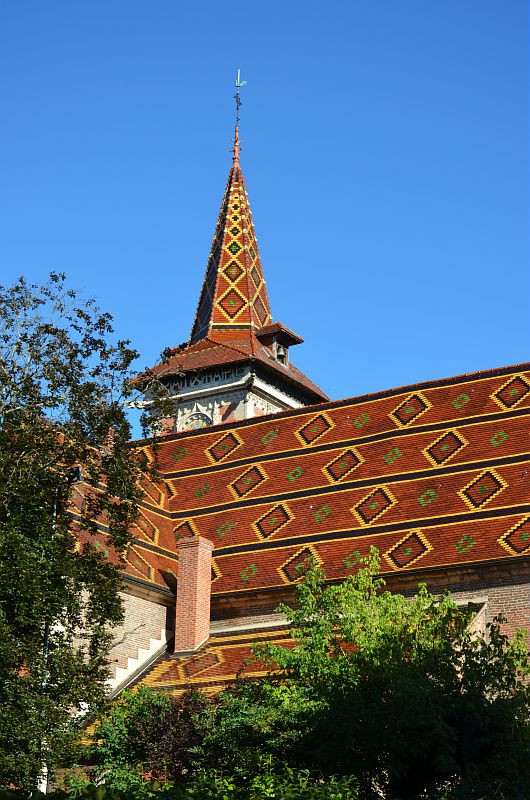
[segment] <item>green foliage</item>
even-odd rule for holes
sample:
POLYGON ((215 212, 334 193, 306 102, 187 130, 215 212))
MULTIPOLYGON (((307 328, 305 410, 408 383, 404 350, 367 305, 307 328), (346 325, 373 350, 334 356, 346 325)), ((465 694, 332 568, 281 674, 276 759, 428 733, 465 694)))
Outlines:
MULTIPOLYGON (((98 765, 92 779, 136 798, 154 796, 220 800, 350 798, 357 800, 527 800, 530 795, 528 656, 521 631, 510 641, 502 632, 502 619, 489 623, 485 638, 468 630, 472 613, 458 609, 447 594, 436 598, 422 585, 411 599, 385 591, 375 550, 356 574, 340 585, 327 585, 318 567, 311 564, 298 589, 296 608, 280 607, 292 625, 289 645, 262 644, 255 647, 255 657, 269 666, 269 678, 257 681, 239 680, 237 686, 220 694, 214 701, 191 695, 178 699, 147 689, 125 693, 109 714, 103 717, 96 732, 98 765)), ((70 787, 82 798, 85 788, 80 780, 70 787)))
POLYGON ((529 691, 522 679, 528 674, 528 658, 522 632, 510 642, 501 632, 501 619, 489 624, 485 639, 468 631, 469 615, 461 612, 447 595, 433 597, 423 585, 413 599, 383 591, 384 582, 376 577, 380 563, 374 551, 357 574, 340 585, 325 585, 323 573, 313 564, 299 587, 296 608, 280 607, 292 624, 292 647, 267 644, 254 648, 257 655, 272 671, 268 680, 245 684, 221 696, 217 704, 207 709, 203 750, 205 762, 239 776, 260 773, 260 752, 300 769, 308 768, 322 775, 355 775, 362 798, 415 799, 440 800, 489 797, 524 798, 530 796, 529 747, 529 691))
POLYGON ((267 765, 262 757, 260 772, 254 776, 239 780, 229 774, 218 771, 200 771, 186 788, 183 797, 198 800, 209 798, 213 800, 264 800, 268 798, 280 800, 355 800, 359 797, 356 780, 350 776, 329 776, 325 778, 317 777, 308 769, 295 769, 285 765, 278 765, 273 768, 271 762, 267 765))
POLYGON ((89 755, 89 763, 97 762, 85 776, 74 771, 67 778, 65 784, 70 796, 78 798, 92 797, 90 793, 102 782, 108 794, 136 798, 164 797, 179 799, 246 800, 250 798, 283 798, 295 800, 357 798, 355 780, 349 776, 329 776, 324 780, 307 769, 295 769, 276 761, 270 756, 256 755, 256 770, 230 770, 225 764, 223 769, 212 770, 207 763, 199 761, 202 727, 212 708, 212 702, 197 693, 190 692, 179 698, 142 686, 138 691, 125 691, 100 720, 93 733, 94 744, 89 755))
MULTIPOLYGON (((93 734, 94 742, 90 755, 90 761, 96 764, 91 776, 96 783, 103 780, 108 787, 119 790, 140 790, 146 781, 156 781, 165 785, 173 785, 189 777, 192 766, 193 753, 201 738, 198 728, 198 716, 208 701, 201 694, 190 692, 177 699, 163 692, 142 687, 137 691, 124 691, 120 697, 100 719, 93 734)), ((74 784, 70 778, 67 785, 72 789, 74 784)))
MULTIPOLYGON (((354 783, 351 779, 334 777, 324 780, 312 778, 308 770, 296 770, 285 767, 278 772, 265 769, 263 773, 240 785, 231 777, 221 772, 213 771, 201 771, 185 786, 168 786, 164 787, 157 783, 146 783, 138 787, 132 787, 122 790, 107 786, 85 785, 72 795, 61 792, 54 792, 47 795, 33 794, 30 800, 41 800, 45 797, 51 800, 64 800, 73 796, 82 800, 173 800, 357 800, 358 796, 354 783)), ((0 800, 29 800, 27 793, 13 792, 0 793, 0 800)))
POLYGON ((44 286, 29 285, 22 278, 11 288, 0 287, 0 705, 0 785, 34 786, 43 762, 50 770, 67 756, 76 739, 75 713, 96 710, 103 701, 109 639, 108 626, 120 621, 122 613, 118 595, 120 575, 114 564, 95 548, 96 519, 106 518, 110 542, 119 552, 128 540, 128 527, 137 514, 139 466, 134 460, 125 406, 131 394, 131 364, 136 355, 127 342, 114 340, 110 315, 100 311, 92 300, 83 301, 66 285, 64 275, 53 274, 44 286), (74 487, 75 469, 81 465, 83 482, 74 487), (80 549, 76 529, 85 531, 80 549), (76 493, 82 484, 83 500, 76 493), (103 482, 109 491, 99 490, 103 482))

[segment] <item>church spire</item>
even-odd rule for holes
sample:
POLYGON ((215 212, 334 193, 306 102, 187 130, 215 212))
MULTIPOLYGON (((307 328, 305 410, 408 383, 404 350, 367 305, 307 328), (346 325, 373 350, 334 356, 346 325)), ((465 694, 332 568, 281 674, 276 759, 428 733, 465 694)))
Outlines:
POLYGON ((251 336, 272 320, 246 188, 239 161, 240 151, 239 127, 240 89, 242 85, 239 70, 236 85, 236 121, 233 151, 233 160, 219 215, 215 234, 190 339, 191 343, 207 338, 224 342, 247 335, 251 336))
POLYGON ((329 400, 328 396, 295 366, 289 358, 290 348, 304 341, 280 322, 272 322, 268 298, 250 209, 240 162, 239 114, 241 81, 239 71, 236 86, 236 114, 231 166, 190 338, 185 344, 164 350, 164 360, 138 379, 138 386, 144 384, 148 403, 150 399, 148 382, 155 376, 166 384, 175 403, 175 417, 164 421, 164 430, 180 431, 208 425, 226 423, 329 400))

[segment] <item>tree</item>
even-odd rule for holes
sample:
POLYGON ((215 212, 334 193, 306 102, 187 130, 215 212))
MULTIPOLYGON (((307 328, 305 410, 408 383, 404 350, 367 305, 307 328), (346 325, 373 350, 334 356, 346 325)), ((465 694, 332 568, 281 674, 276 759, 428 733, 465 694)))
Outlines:
POLYGON ((291 646, 264 644, 256 648, 256 655, 270 668, 269 678, 225 692, 207 712, 203 759, 212 767, 228 769, 234 775, 246 776, 259 773, 263 753, 292 767, 307 768, 324 775, 356 775, 361 798, 410 799, 526 798, 530 795, 529 718, 528 657, 522 631, 509 641, 502 631, 502 618, 489 623, 485 638, 468 630, 470 615, 459 610, 447 594, 436 598, 422 585, 413 600, 383 590, 385 581, 376 577, 380 564, 375 550, 357 573, 340 585, 326 585, 323 573, 313 564, 298 587, 296 608, 280 607, 291 623, 291 646))
POLYGON ((127 689, 100 719, 93 733, 93 744, 89 758, 92 767, 88 774, 70 773, 66 778, 66 786, 75 797, 87 797, 86 790, 102 783, 109 793, 122 792, 124 797, 153 798, 161 796, 177 800, 263 800, 276 797, 287 800, 357 800, 356 782, 347 777, 319 780, 307 770, 290 769, 287 765, 278 770, 266 753, 261 758, 259 775, 232 775, 225 768, 213 770, 207 761, 200 762, 200 744, 203 738, 203 721, 209 717, 208 710, 213 701, 196 691, 189 691, 178 697, 147 687, 141 687, 136 691, 127 689))
POLYGON ((118 594, 120 574, 115 565, 101 556, 90 542, 97 529, 95 521, 104 519, 117 554, 128 541, 128 529, 137 512, 139 475, 143 468, 128 445, 131 430, 124 410, 131 393, 131 365, 136 356, 128 341, 114 340, 111 316, 67 287, 64 275, 52 274, 44 286, 29 285, 22 277, 12 288, 0 287, 0 704, 0 783, 33 787, 44 764, 50 770, 59 763, 74 740, 76 714, 97 709, 102 700, 107 672, 106 654, 110 639, 109 626, 120 621, 122 613, 118 594), (82 496, 73 504, 74 481, 82 477, 82 496), (75 531, 83 529, 89 534, 89 542, 81 548, 75 531))
POLYGON ((188 692, 179 698, 143 686, 137 691, 126 690, 100 719, 93 733, 93 745, 90 749, 90 763, 94 765, 91 776, 97 781, 103 780, 108 788, 124 791, 138 789, 148 782, 181 783, 189 777, 192 767, 194 748, 202 741, 197 719, 208 700, 198 692, 188 692))

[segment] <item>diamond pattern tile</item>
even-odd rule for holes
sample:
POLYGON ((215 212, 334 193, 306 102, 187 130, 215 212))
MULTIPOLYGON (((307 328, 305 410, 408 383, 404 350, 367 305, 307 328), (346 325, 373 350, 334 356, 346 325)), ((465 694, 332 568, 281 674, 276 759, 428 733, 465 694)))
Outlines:
POLYGON ((333 428, 333 424, 329 418, 323 414, 318 414, 296 431, 296 434, 300 441, 305 445, 311 445, 333 428))
POLYGON ((393 410, 390 415, 399 426, 405 426, 410 424, 429 409, 430 403, 419 393, 414 393, 393 410))
POLYGON ((230 486, 235 496, 240 498, 245 496, 256 488, 268 478, 263 468, 257 466, 253 466, 240 475, 230 486))
POLYGON ((221 438, 206 450, 212 460, 217 463, 231 455, 235 450, 241 446, 242 442, 234 432, 230 432, 221 438))
POLYGON ((208 652, 210 653, 200 654, 190 659, 186 659, 183 663, 182 669, 186 677, 190 678, 209 668, 221 663, 219 657, 216 653, 208 652))
POLYGON ((217 305, 224 311, 226 315, 232 319, 236 318, 246 306, 247 304, 243 297, 234 289, 230 289, 221 299, 217 305))
POLYGON ((387 488, 379 487, 368 495, 359 503, 351 509, 362 525, 367 525, 372 523, 396 503, 395 499, 387 488))
POLYGON ((499 541, 500 544, 512 554, 517 555, 522 555, 530 552, 530 516, 527 516, 507 531, 499 541))
POLYGON ((429 461, 435 465, 442 465, 454 456, 468 444, 464 436, 456 431, 449 431, 438 438, 430 445, 422 451, 429 461))
POLYGON ((196 536, 197 532, 194 526, 191 521, 186 521, 176 527, 174 531, 174 535, 176 540, 183 538, 190 538, 196 536))
POLYGON ((398 569, 406 568, 414 564, 433 548, 424 536, 420 531, 413 531, 408 534, 383 555, 393 568, 398 569))
POLYGON ((530 392, 530 383, 522 376, 514 376, 491 396, 502 408, 509 409, 514 407, 527 397, 530 392))
POLYGON ((263 326, 267 321, 268 317, 268 313, 264 303, 259 295, 254 302, 254 308, 258 316, 260 322, 263 326))
POLYGON ((254 527, 260 538, 267 539, 286 525, 292 519, 292 515, 286 504, 280 504, 261 517, 254 523, 254 527))
POLYGON ((226 266, 223 271, 225 275, 230 282, 235 282, 244 274, 244 270, 240 264, 232 259, 226 266))
POLYGON ((308 561, 315 560, 315 553, 311 548, 305 547, 279 567, 278 570, 284 580, 288 583, 293 583, 300 580, 303 576, 308 565, 308 561))
POLYGON ((337 457, 323 468, 324 473, 332 483, 342 480, 361 464, 363 460, 354 448, 350 448, 337 457))
POLYGON ((486 470, 457 493, 461 496, 461 497, 468 506, 474 509, 482 507, 506 487, 506 482, 493 470, 486 470))

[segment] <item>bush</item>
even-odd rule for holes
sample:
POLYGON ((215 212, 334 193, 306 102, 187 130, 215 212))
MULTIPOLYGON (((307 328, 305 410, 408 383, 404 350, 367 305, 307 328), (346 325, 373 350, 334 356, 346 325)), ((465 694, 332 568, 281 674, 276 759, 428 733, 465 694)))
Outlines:
MULTIPOLYGON (((98 723, 93 734, 94 744, 90 749, 89 762, 95 764, 91 774, 96 783, 104 782, 108 788, 123 791, 146 791, 146 781, 157 782, 163 786, 178 784, 188 777, 191 769, 194 750, 202 738, 196 722, 198 715, 208 701, 199 692, 189 692, 180 697, 174 697, 166 693, 141 686, 137 691, 125 690, 98 723)), ((65 783, 71 791, 79 791, 83 786, 82 780, 70 775, 65 783)))
MULTIPOLYGON (((371 554, 357 574, 339 585, 327 585, 321 572, 313 565, 299 586, 297 610, 282 608, 291 621, 291 647, 268 644, 256 646, 256 655, 270 667, 270 676, 259 681, 242 681, 212 701, 190 693, 179 699, 147 689, 125 694, 98 727, 96 779, 133 797, 163 797, 187 800, 258 800, 262 798, 392 800, 528 800, 530 796, 529 713, 528 656, 521 631, 510 641, 502 632, 502 619, 490 623, 485 638, 467 630, 470 616, 458 609, 449 596, 435 597, 422 585, 413 600, 384 591, 376 552, 371 554)), ((83 786, 75 787, 82 798, 83 786)))
POLYGON ((215 705, 205 708, 205 736, 203 742, 203 763, 236 776, 260 775, 260 754, 267 754, 300 770, 309 769, 324 776, 356 776, 362 800, 480 800, 505 797, 514 800, 530 799, 530 691, 524 679, 528 674, 528 656, 522 631, 510 641, 502 632, 502 618, 489 623, 485 638, 468 630, 470 615, 460 611, 447 594, 436 598, 423 585, 412 600, 384 590, 376 551, 356 574, 339 585, 327 585, 320 570, 313 564, 298 588, 297 609, 281 608, 291 622, 292 647, 269 644, 255 646, 256 653, 270 668, 269 678, 224 692, 215 705))
MULTIPOLYGON (((242 784, 237 784, 234 778, 217 771, 202 771, 186 786, 168 786, 164 788, 156 782, 145 782, 134 788, 121 790, 107 786, 86 785, 78 788, 74 795, 59 791, 46 795, 37 792, 32 794, 30 800, 65 800, 73 796, 81 800, 166 800, 275 800, 357 800, 358 796, 354 780, 350 778, 329 777, 324 781, 313 778, 308 770, 294 770, 284 766, 275 772, 270 769, 242 784)), ((0 791, 0 800, 28 800, 30 796, 27 792, 20 791, 4 792, 0 791)))

